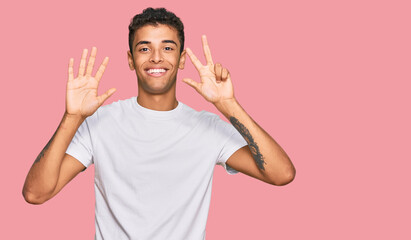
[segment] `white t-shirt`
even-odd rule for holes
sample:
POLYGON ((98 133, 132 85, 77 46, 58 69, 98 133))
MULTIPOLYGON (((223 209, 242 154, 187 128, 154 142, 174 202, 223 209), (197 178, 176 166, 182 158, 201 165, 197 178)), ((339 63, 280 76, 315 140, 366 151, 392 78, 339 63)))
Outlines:
POLYGON ((204 111, 199 112, 180 102, 175 109, 168 111, 157 111, 145 108, 138 104, 136 96, 98 108, 97 112, 86 119, 79 128, 66 152, 87 167, 94 163, 95 169, 95 217, 96 239, 182 240, 184 239, 197 240, 205 239, 205 232, 211 196, 213 172, 216 164, 222 165, 229 174, 239 173, 225 164, 228 158, 238 149, 248 144, 232 125, 220 119, 218 115, 204 111))

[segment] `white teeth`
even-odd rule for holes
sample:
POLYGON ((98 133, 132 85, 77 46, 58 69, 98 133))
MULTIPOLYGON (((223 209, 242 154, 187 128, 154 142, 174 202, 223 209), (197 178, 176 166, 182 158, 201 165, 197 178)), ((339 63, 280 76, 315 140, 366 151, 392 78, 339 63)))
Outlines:
POLYGON ((151 74, 154 73, 159 73, 166 72, 166 70, 164 69, 149 69, 147 72, 151 74))

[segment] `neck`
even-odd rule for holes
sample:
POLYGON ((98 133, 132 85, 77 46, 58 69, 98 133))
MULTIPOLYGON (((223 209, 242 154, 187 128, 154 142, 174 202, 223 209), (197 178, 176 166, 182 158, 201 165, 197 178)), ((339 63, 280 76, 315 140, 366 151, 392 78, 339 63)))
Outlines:
POLYGON ((163 94, 151 94, 144 91, 140 91, 141 88, 139 88, 137 100, 138 104, 143 107, 146 108, 153 110, 160 111, 168 111, 172 110, 176 108, 178 104, 178 102, 175 95, 175 88, 163 94))

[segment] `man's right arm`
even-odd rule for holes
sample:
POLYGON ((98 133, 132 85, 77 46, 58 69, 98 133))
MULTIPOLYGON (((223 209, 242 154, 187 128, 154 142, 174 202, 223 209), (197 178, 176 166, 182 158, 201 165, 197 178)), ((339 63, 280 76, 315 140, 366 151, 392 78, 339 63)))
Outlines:
POLYGON ((77 130, 86 118, 94 113, 104 102, 109 97, 117 90, 112 88, 101 95, 97 97, 97 89, 100 81, 108 62, 108 58, 106 57, 94 76, 91 76, 96 56, 97 49, 93 48, 86 68, 87 49, 84 50, 81 58, 78 75, 75 79, 74 76, 73 66, 74 60, 71 58, 69 64, 66 99, 66 110, 59 126, 53 136, 40 153, 33 164, 27 176, 24 184, 22 193, 26 201, 33 204, 39 204, 43 203, 55 195, 70 181, 80 172, 85 169, 84 165, 75 158, 65 153, 77 130))
POLYGON ((66 113, 63 117, 59 126, 53 136, 40 153, 33 164, 27 176, 23 189, 23 195, 26 201, 33 204, 39 204, 43 203, 54 196, 56 194, 70 181, 80 172, 86 168, 78 160, 65 153, 78 128, 84 120, 76 116, 72 116, 66 113))

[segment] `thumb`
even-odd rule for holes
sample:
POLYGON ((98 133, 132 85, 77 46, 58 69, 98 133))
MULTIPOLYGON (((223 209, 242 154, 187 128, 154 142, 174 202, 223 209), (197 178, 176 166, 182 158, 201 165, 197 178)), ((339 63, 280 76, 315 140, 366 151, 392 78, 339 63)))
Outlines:
POLYGON ((103 94, 97 97, 100 107, 116 90, 115 88, 112 88, 108 90, 103 94))
POLYGON ((197 82, 189 78, 184 78, 181 80, 195 89, 195 90, 199 91, 200 87, 200 83, 197 82))

